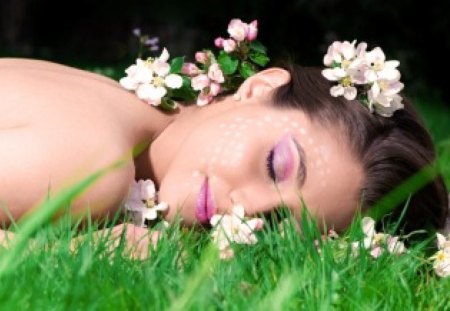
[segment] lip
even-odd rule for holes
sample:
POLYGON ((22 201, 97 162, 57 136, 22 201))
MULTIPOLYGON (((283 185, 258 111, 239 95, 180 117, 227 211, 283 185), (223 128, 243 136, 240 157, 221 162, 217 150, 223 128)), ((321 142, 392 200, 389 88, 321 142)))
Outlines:
POLYGON ((209 221, 215 213, 216 207, 212 195, 208 179, 206 177, 201 187, 197 196, 196 205, 196 217, 199 222, 203 224, 208 223, 209 221))

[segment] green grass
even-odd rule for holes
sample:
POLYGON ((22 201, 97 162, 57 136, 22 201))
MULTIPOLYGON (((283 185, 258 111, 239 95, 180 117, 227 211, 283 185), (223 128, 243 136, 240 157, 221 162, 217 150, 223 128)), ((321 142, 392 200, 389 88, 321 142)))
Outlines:
MULTIPOLYGON (((302 222, 303 235, 288 227, 284 236, 277 230, 269 227, 258 233, 259 243, 251 246, 236 246, 236 257, 229 261, 220 261, 207 233, 191 230, 175 225, 165 232, 157 246, 146 260, 132 260, 127 254, 124 243, 114 250, 109 249, 107 236, 95 241, 90 234, 100 225, 93 222, 79 233, 66 216, 55 224, 48 224, 51 217, 59 207, 66 205, 77 195, 108 170, 91 176, 44 203, 33 216, 18 224, 19 239, 15 239, 8 249, 0 249, 0 310, 239 310, 446 310, 450 309, 450 278, 442 279, 436 276, 428 259, 430 252, 428 240, 410 247, 408 253, 398 256, 386 254, 375 260, 362 248, 358 257, 352 254, 351 248, 337 240, 321 243, 320 254, 312 241, 320 239, 319 231, 306 216, 302 222), (75 252, 70 251, 70 239, 80 234, 87 235, 75 252)), ((442 167, 446 180, 450 181, 450 156, 448 138, 450 112, 441 106, 419 101, 419 107, 440 149, 442 167)), ((343 238, 349 241, 361 240, 362 235, 357 221, 343 238)))
MULTIPOLYGON (((363 248, 358 256, 352 255, 351 248, 344 245, 342 249, 338 240, 321 243, 320 254, 312 242, 320 237, 319 230, 307 219, 302 223, 303 235, 298 234, 293 227, 288 227, 283 238, 278 230, 267 229, 258 234, 259 242, 252 246, 237 246, 235 259, 227 261, 219 260, 215 248, 211 246, 208 235, 174 226, 165 233, 156 249, 151 251, 149 258, 143 261, 131 260, 122 246, 112 251, 108 250, 106 237, 96 242, 89 238, 89 234, 74 253, 69 250, 70 239, 74 233, 68 220, 64 219, 59 224, 42 228, 34 235, 34 244, 15 254, 15 261, 10 268, 0 270, 0 304, 2 310, 22 310, 29 307, 35 310, 248 310, 372 310, 376 309, 397 310, 410 310, 421 309, 444 310, 450 308, 450 301, 446 298, 450 289, 450 279, 440 279, 435 276, 424 252, 425 244, 416 245, 402 256, 386 255, 374 260, 363 248)), ((347 237, 350 241, 361 239, 361 233, 355 225, 349 232, 347 237)), ((2 252, 0 259, 1 264, 12 250, 2 252)))

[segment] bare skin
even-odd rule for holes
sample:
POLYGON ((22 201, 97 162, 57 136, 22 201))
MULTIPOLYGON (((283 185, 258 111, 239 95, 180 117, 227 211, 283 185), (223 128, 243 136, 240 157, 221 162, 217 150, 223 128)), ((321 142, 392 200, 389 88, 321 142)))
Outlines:
MULTIPOLYGON (((5 211, 7 207, 12 217, 17 220, 37 206, 47 195, 55 193, 62 187, 67 186, 121 158, 128 158, 129 162, 126 166, 107 175, 73 203, 71 212, 76 215, 85 213, 88 206, 94 219, 100 218, 116 212, 127 193, 131 181, 135 178, 136 170, 135 164, 130 152, 135 145, 141 142, 148 142, 167 126, 172 118, 154 109, 148 107, 133 95, 123 90, 117 82, 105 77, 62 65, 42 61, 15 59, 0 59, 0 140, 0 205, 0 221, 7 224, 11 221, 5 211)), ((132 225, 127 225, 127 239, 140 250, 136 256, 147 251, 142 245, 148 245, 149 239, 147 231, 132 225)), ((0 244, 6 242, 5 232, 0 229, 0 244)), ((150 171, 137 173, 142 177, 149 177, 150 171)), ((122 224, 113 229, 115 233, 123 228, 122 224)), ((15 235, 8 233, 10 239, 15 235)))
MULTIPOLYGON (((196 223, 197 197, 202 184, 207 178, 216 207, 215 212, 227 213, 235 202, 243 204, 247 215, 268 212, 282 201, 299 216, 298 206, 301 198, 305 200, 313 215, 331 227, 342 230, 351 221, 358 201, 358 191, 364 176, 361 165, 348 150, 345 140, 337 128, 327 128, 313 122, 299 110, 279 110, 271 105, 271 94, 278 87, 288 82, 290 78, 286 71, 275 68, 264 71, 246 80, 237 92, 242 100, 236 101, 230 96, 205 107, 182 107, 174 113, 167 114, 148 106, 113 80, 73 68, 41 61, 2 59, 0 63, 0 155, 0 199, 9 209, 14 219, 19 219, 47 196, 124 156, 129 158, 128 165, 106 176, 75 201, 72 207, 73 214, 82 214, 89 208, 95 219, 116 212, 126 196, 132 179, 152 178, 160 192, 160 199, 169 203, 169 222, 179 212, 188 226, 196 223), (277 179, 273 180, 268 173, 268 155, 275 146, 281 146, 275 154, 277 179), (133 159, 130 152, 139 142, 154 142, 138 157, 133 159), (308 172, 305 180, 300 182, 302 171, 308 172), (300 157, 305 161, 305 168, 301 170, 300 157), (298 146, 305 152, 300 154, 298 146)), ((7 214, 0 210, 0 221, 8 222, 7 214)))
MULTIPOLYGON (((130 152, 134 146, 140 142, 149 141, 170 122, 170 117, 148 107, 131 94, 123 90, 117 82, 107 78, 72 68, 45 62, 2 59, 0 63, 0 97, 2 101, 0 107, 0 168, 0 199, 9 209, 14 219, 18 219, 43 199, 48 192, 55 193, 63 186, 68 185, 109 164, 128 154, 129 164, 102 179, 74 203, 73 208, 74 215, 84 211, 89 206, 95 218, 102 216, 107 212, 115 212, 128 191, 129 184, 135 176, 135 166, 130 152)), ((9 222, 6 213, 0 209, 0 221, 9 222)))

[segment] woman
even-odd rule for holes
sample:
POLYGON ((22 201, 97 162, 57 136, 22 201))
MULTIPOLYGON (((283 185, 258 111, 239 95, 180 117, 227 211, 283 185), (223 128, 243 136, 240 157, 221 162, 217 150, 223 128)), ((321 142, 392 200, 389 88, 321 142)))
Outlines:
MULTIPOLYGON (((1 59, 0 64, 0 172, 0 200, 15 219, 19 219, 40 201, 64 186, 106 166, 125 155, 129 160, 128 164, 104 177, 72 204, 74 214, 85 213, 88 207, 95 219, 115 212, 121 206, 133 179, 152 179, 159 190, 159 199, 168 203, 170 208, 166 218, 171 221, 178 212, 186 224, 207 223, 213 213, 227 213, 236 202, 244 205, 246 216, 269 212, 283 201, 298 218, 302 198, 313 215, 329 227, 343 230, 350 223, 359 204, 366 210, 403 181, 434 160, 435 156, 431 139, 409 103, 404 99, 405 107, 387 118, 373 114, 356 100, 329 96, 331 82, 326 80, 319 69, 289 66, 264 70, 247 79, 233 96, 222 97, 206 107, 182 106, 172 113, 165 113, 147 105, 112 80, 90 73, 56 64, 35 60, 1 59), (137 144, 150 142, 150 146, 133 160, 130 152, 137 144), (208 203, 197 204, 201 196, 210 197, 208 203)), ((406 232, 432 224, 438 228, 444 225, 448 204, 446 190, 442 180, 439 176, 411 197, 403 225, 406 232)), ((7 212, 0 210, 0 221, 8 222, 7 212)))

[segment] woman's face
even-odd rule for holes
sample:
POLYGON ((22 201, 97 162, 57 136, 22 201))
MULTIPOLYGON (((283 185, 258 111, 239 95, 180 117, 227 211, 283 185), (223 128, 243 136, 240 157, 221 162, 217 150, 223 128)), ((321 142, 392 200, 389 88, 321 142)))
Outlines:
POLYGON ((346 144, 337 130, 312 123, 304 113, 298 110, 278 109, 263 100, 249 100, 233 104, 233 99, 229 98, 214 105, 229 105, 216 109, 213 105, 173 123, 161 136, 161 141, 156 140, 152 146, 151 153, 157 183, 160 187, 159 200, 169 202, 170 209, 167 219, 173 219, 179 212, 186 224, 207 223, 212 214, 229 212, 235 202, 243 205, 248 216, 269 212, 283 203, 291 209, 296 217, 300 215, 301 199, 303 199, 312 215, 337 229, 345 228, 351 219, 358 203, 358 193, 363 177, 361 164, 353 158, 346 144))

